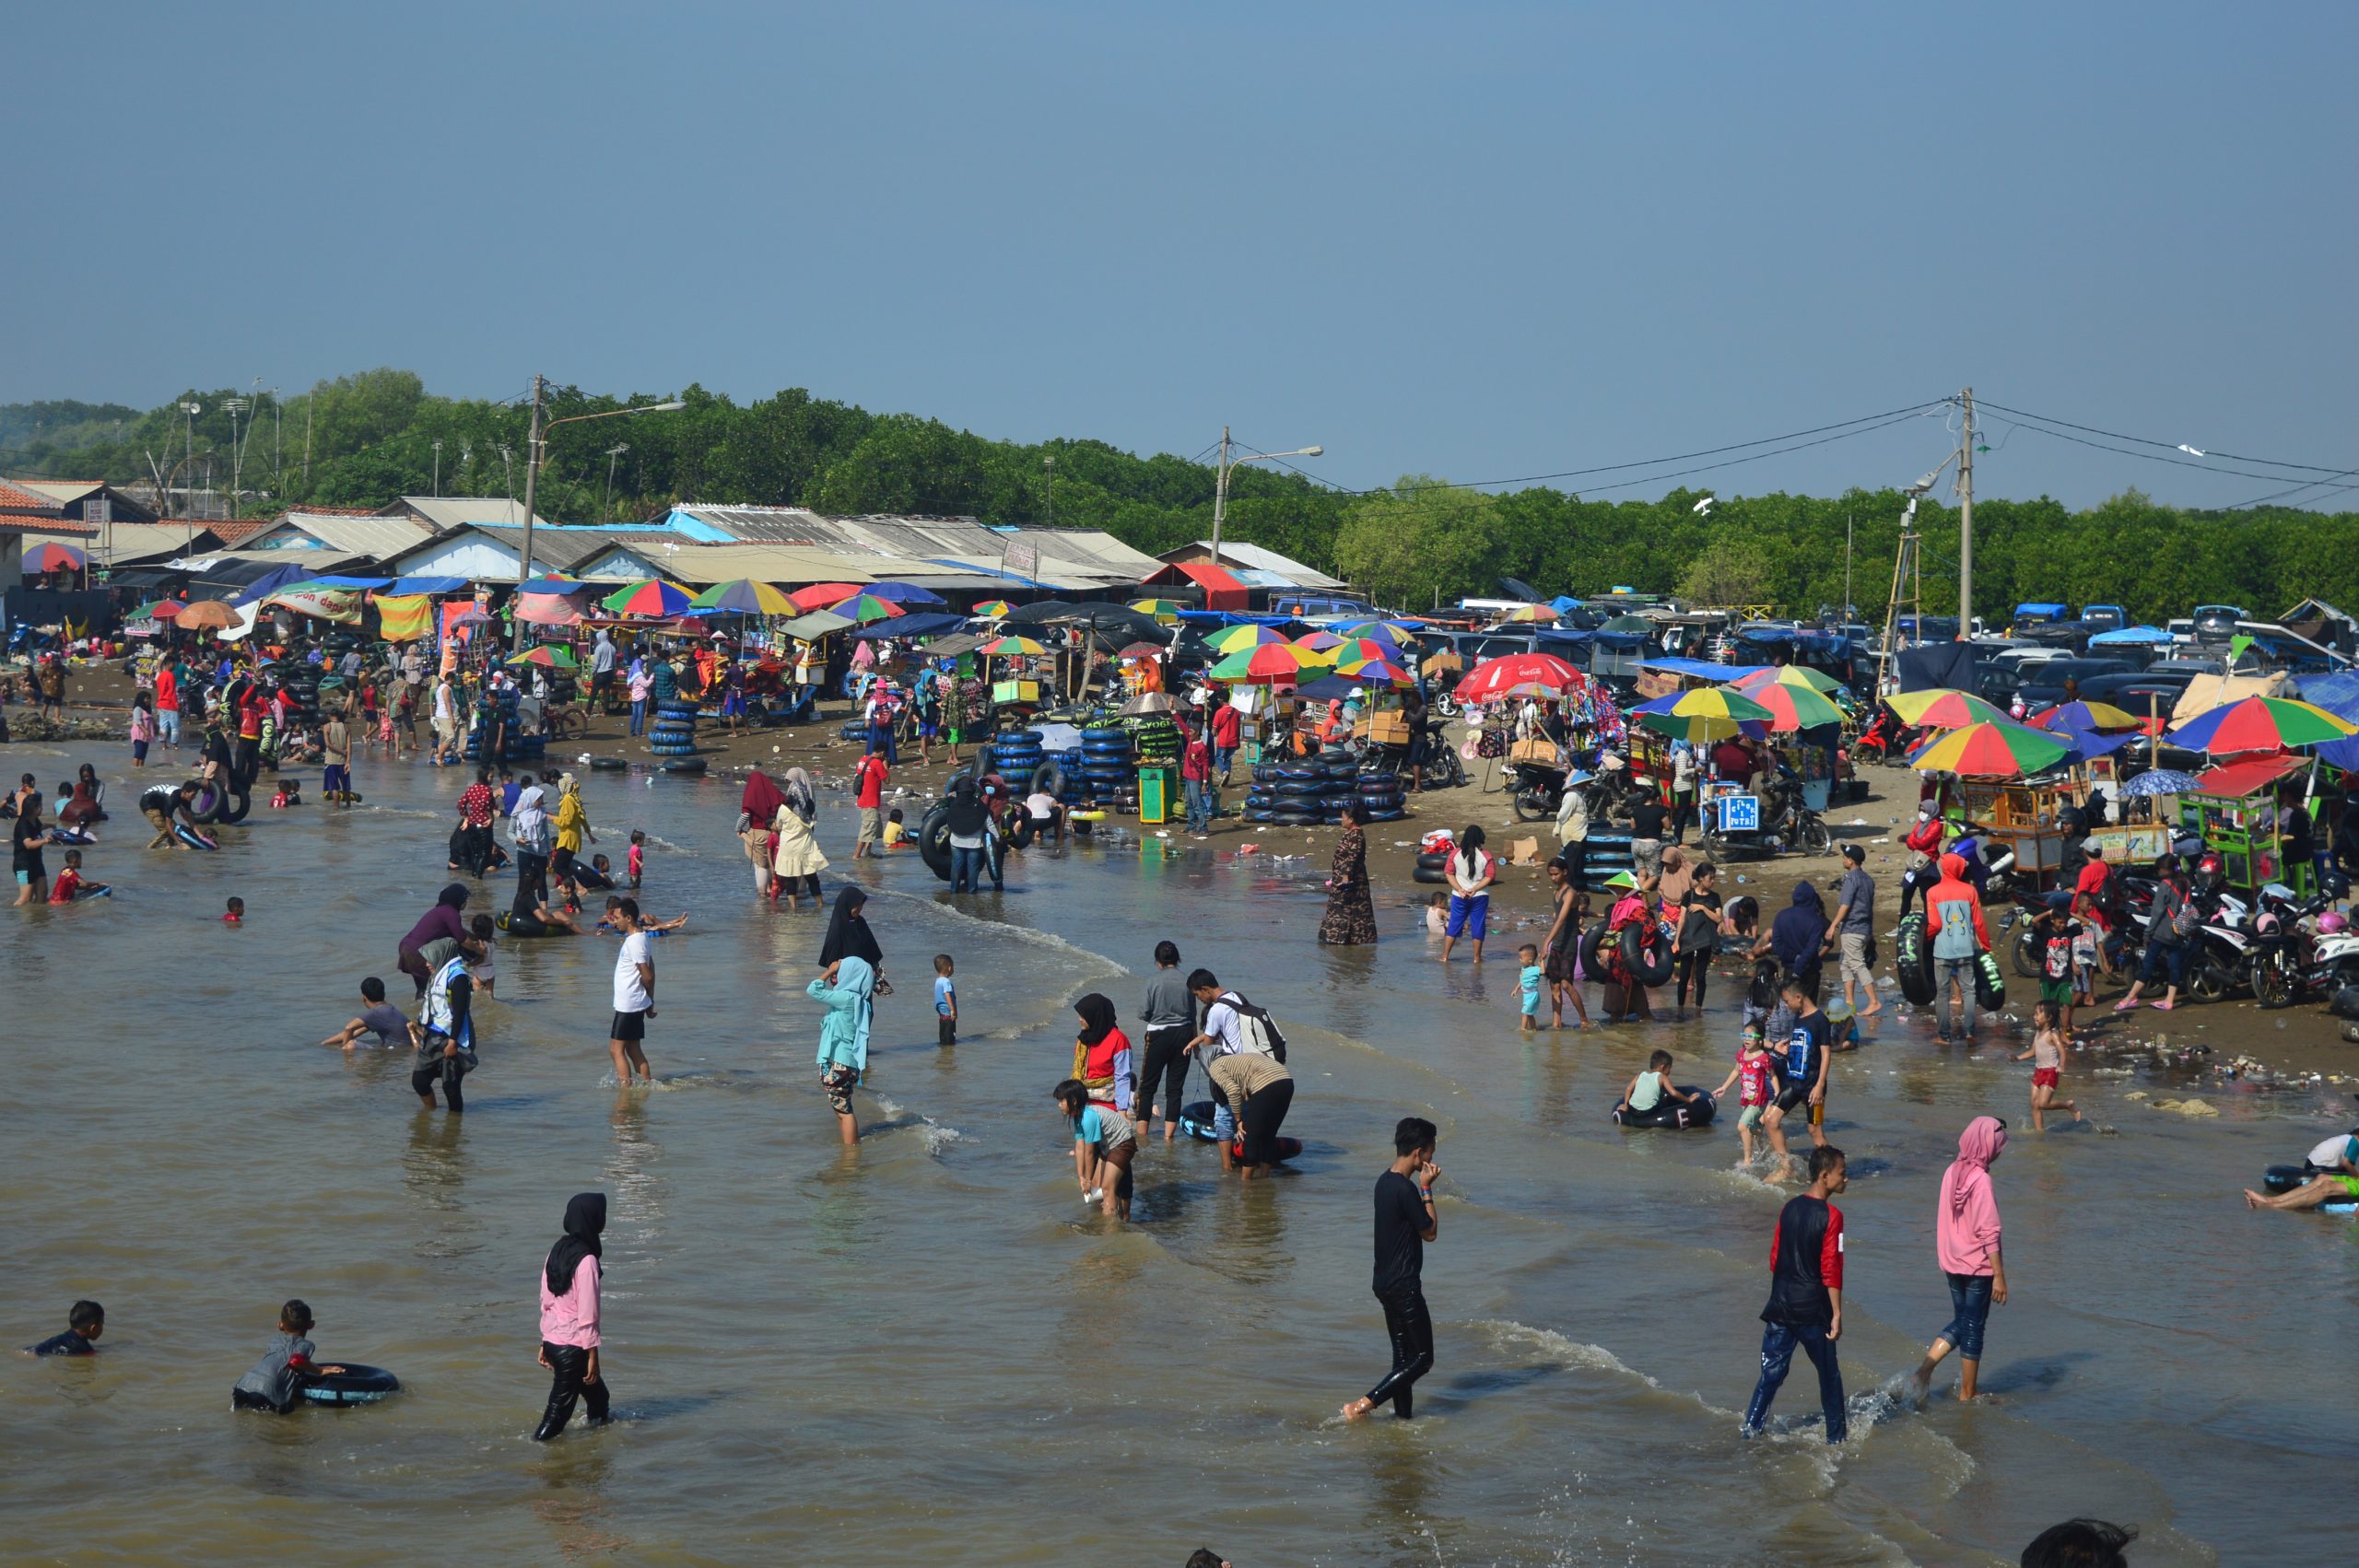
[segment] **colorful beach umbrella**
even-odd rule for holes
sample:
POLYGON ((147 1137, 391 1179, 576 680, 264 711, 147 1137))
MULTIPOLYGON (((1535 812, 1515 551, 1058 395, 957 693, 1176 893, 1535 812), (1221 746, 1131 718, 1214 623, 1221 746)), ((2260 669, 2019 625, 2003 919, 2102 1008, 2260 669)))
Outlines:
POLYGON ((694 596, 690 603, 693 608, 703 611, 794 616, 801 610, 790 595, 768 584, 742 578, 719 583, 694 596))
POLYGON ((1567 661, 1549 654, 1520 653, 1493 658, 1478 664, 1460 681, 1454 695, 1461 702, 1484 702, 1534 694, 1556 696, 1582 682, 1580 673, 1567 661))
POLYGON ((2143 721, 2113 705, 2097 702, 2076 701, 2047 709, 2027 718, 2025 722, 2034 727, 2057 732, 2131 729, 2139 727, 2143 721))
POLYGON ((1713 686, 1674 693, 1632 708, 1631 715, 1649 728, 1693 743, 1727 739, 1740 733, 1759 733, 1766 729, 1772 717, 1768 708, 1730 687, 1713 686), (1748 724, 1760 728, 1747 731, 1748 724))
POLYGON ((1342 641, 1325 650, 1341 670, 1347 662, 1380 660, 1406 666, 1410 661, 1402 649, 1372 638, 1356 638, 1342 641))
POLYGON ((1842 683, 1831 675, 1805 666, 1787 665, 1760 669, 1732 684, 1750 696, 1761 686, 1768 685, 1788 685, 1804 686, 1832 698, 1845 689, 1842 683))
POLYGON ((1014 607, 1010 602, 1000 599, 980 602, 970 614, 974 618, 997 619, 1009 614, 1014 607))
POLYGON ((1168 654, 1170 650, 1168 645, 1152 641, 1141 640, 1127 645, 1117 650, 1115 657, 1126 660, 1160 657, 1168 654))
POLYGON ((862 591, 886 601, 898 604, 943 605, 947 603, 934 592, 919 585, 895 580, 887 580, 867 584, 862 591))
POLYGON ((898 605, 863 591, 830 606, 833 613, 849 617, 858 624, 869 624, 886 619, 898 617, 903 614, 898 605))
POLYGON ((1341 634, 1349 638, 1364 638, 1392 642, 1395 646, 1405 647, 1414 638, 1414 629, 1396 623, 1379 620, 1353 624, 1341 628, 1341 634))
POLYGON ((1756 685, 1747 698, 1767 711, 1769 731, 1786 732, 1841 722, 1844 713, 1828 696, 1805 685, 1794 685, 1773 681, 1756 685))
POLYGON ((1223 655, 1233 654, 1241 649, 1285 641, 1284 637, 1271 626, 1253 624, 1241 624, 1222 629, 1204 639, 1209 647, 1223 655))
POLYGON ((1372 685, 1382 685, 1396 687, 1405 687, 1414 684, 1414 678, 1409 672, 1391 660, 1381 658, 1358 658, 1347 662, 1339 661, 1334 668, 1339 676, 1372 685))
POLYGON ((1554 623, 1557 619, 1556 612, 1550 607, 1534 604, 1525 604, 1505 612, 1497 618, 1500 624, 1554 623))
POLYGON ((976 651, 990 657, 1003 657, 1038 655, 1047 651, 1045 645, 1036 640, 1019 636, 1010 635, 994 639, 980 646, 976 651))
POLYGON ((2003 719, 1971 724, 1944 733, 1919 749, 1910 759, 1912 767, 1925 771, 1941 771, 1976 778, 2012 778, 2036 774, 2058 766, 2072 752, 2071 744, 2057 736, 2003 719))
POLYGON ((1178 602, 1161 598, 1144 598, 1131 602, 1129 607, 1151 615, 1165 625, 1177 624, 1183 607, 1178 602))
POLYGON ((860 585, 838 582, 813 584, 798 590, 789 596, 799 610, 805 611, 830 607, 862 591, 860 585))
POLYGON ((1323 673, 1331 667, 1330 661, 1320 653, 1279 640, 1257 647, 1242 649, 1219 661, 1208 672, 1210 679, 1223 682, 1250 684, 1297 683, 1307 673, 1323 673))
POLYGON ((1954 729, 2002 720, 2006 715, 1989 702, 1970 693, 1947 688, 1898 694, 1885 699, 1906 724, 1954 729))
POLYGON ((178 616, 185 607, 182 602, 173 599, 166 598, 156 601, 135 611, 130 618, 135 620, 152 619, 170 619, 178 616))
POLYGON ((1294 645, 1320 652, 1329 652, 1344 645, 1346 639, 1337 635, 1321 630, 1313 630, 1293 639, 1294 645))
POLYGON ((693 597, 685 588, 658 579, 646 579, 626 585, 600 602, 612 614, 674 618, 687 613, 693 597))
POLYGON ((551 645, 544 645, 510 656, 506 662, 511 665, 528 664, 555 669, 576 670, 579 666, 573 652, 568 648, 551 645))
POLYGON ((54 542, 46 542, 22 553, 22 570, 27 573, 83 569, 87 564, 87 556, 84 551, 76 547, 54 542))
POLYGON ((2163 737, 2171 744, 2216 755, 2283 750, 2346 738, 2359 731, 2358 727, 2313 704, 2292 699, 2254 696, 2214 708, 2163 737))

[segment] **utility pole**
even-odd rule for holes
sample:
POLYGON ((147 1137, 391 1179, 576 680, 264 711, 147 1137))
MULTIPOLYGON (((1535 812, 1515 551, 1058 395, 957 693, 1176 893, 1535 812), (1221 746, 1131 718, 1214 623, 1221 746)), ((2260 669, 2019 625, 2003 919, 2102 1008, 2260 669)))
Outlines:
POLYGON ((612 489, 616 462, 619 456, 628 452, 629 449, 628 443, 618 443, 606 451, 609 461, 609 471, 606 483, 604 502, 602 508, 602 521, 611 521, 611 504, 612 489))
POLYGON ((1973 569, 1973 459, 1976 441, 1972 388, 1964 388, 1960 395, 1963 410, 1963 437, 1959 455, 1958 492, 1961 499, 1958 640, 1968 640, 1972 638, 1973 569))
POLYGON ((302 476, 307 488, 311 453, 312 414, 316 392, 316 386, 314 392, 306 396, 306 413, 302 465, 302 476))
MULTIPOLYGON (((534 378, 527 448, 527 475, 524 500, 524 515, 517 581, 520 587, 530 579, 536 479, 542 438, 542 415, 545 379, 537 372, 534 378)), ((520 616, 514 619, 512 628, 512 646, 520 648, 525 625, 520 616)))
POLYGON ((1044 468, 1046 472, 1046 526, 1053 528, 1053 490, 1055 458, 1053 454, 1044 456, 1044 468))
POLYGON ((1853 617, 1854 607, 1852 599, 1853 555, 1855 526, 1853 515, 1847 511, 1846 586, 1844 600, 1844 621, 1848 624, 1853 617))
POLYGON ((441 439, 438 438, 431 441, 433 468, 432 494, 439 499, 440 492, 440 458, 443 444, 441 439))
POLYGON ((1216 474, 1215 499, 1213 518, 1211 549, 1211 565, 1219 566, 1220 544, 1229 470, 1228 452, 1230 442, 1230 428, 1225 425, 1222 433, 1216 474))

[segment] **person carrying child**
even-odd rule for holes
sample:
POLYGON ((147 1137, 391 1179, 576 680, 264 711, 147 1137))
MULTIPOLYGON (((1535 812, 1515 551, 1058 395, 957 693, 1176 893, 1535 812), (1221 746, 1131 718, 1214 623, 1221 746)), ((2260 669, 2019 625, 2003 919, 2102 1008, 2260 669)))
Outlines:
POLYGON ((2075 943, 2087 932, 2084 924, 2070 916, 2071 895, 2062 892, 2051 893, 2034 922, 2033 942, 2040 959, 2039 1000, 2053 1007, 2059 1014, 2062 1035, 2071 1037, 2073 1010, 2077 989, 2075 943))
POLYGON ((315 1324, 311 1311, 301 1299, 290 1299, 283 1305, 277 1320, 277 1333, 260 1361, 232 1387, 232 1410, 264 1410, 281 1414, 289 1412, 299 1399, 304 1385, 314 1376, 342 1375, 346 1369, 340 1365, 318 1365, 313 1361, 315 1347, 309 1336, 315 1324))

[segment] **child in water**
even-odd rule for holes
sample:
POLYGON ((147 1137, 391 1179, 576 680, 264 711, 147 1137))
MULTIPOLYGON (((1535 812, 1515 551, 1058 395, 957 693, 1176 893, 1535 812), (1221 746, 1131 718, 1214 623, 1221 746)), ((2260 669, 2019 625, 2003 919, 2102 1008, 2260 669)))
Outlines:
POLYGON ((1714 1092, 1716 1097, 1725 1094, 1732 1085, 1740 1088, 1740 1115, 1738 1120, 1743 1167, 1750 1168, 1755 1161, 1755 1138, 1769 1099, 1772 1062, 1766 1050, 1760 1028, 1748 1026, 1743 1033, 1736 1061, 1729 1077, 1714 1092))
POLYGON ((933 998, 938 1018, 938 1044, 945 1047, 955 1045, 957 1022, 957 1003, 954 978, 955 965, 951 955, 935 954, 933 962, 936 977, 933 985, 933 998))
POLYGON ((226 900, 226 910, 222 918, 223 924, 234 926, 241 925, 245 910, 244 901, 241 897, 231 896, 226 900))
POLYGON ((2070 1111, 2075 1123, 2084 1119, 2074 1100, 2060 1100, 2055 1096, 2070 1045, 2062 1023, 2062 1011, 2053 1002, 2044 999, 2034 1006, 2035 1032, 2032 1048, 2017 1055, 2016 1060, 2035 1059, 2035 1069, 2030 1094, 2031 1114, 2035 1131, 2044 1131, 2044 1113, 2054 1108, 2070 1111))
POLYGON ((83 857, 81 849, 67 849, 64 856, 64 869, 53 884, 48 902, 53 905, 69 904, 79 898, 101 895, 110 891, 108 885, 86 880, 81 874, 83 857))
POLYGON ((277 788, 270 802, 272 809, 283 809, 302 804, 299 795, 299 779, 285 778, 279 781, 277 788))
POLYGON ((884 848, 892 849, 906 848, 908 841, 903 812, 898 807, 888 812, 883 830, 881 842, 884 848))
POLYGON ((389 1048, 408 1039, 408 1021, 399 1009, 388 1002, 385 985, 381 978, 372 976, 362 979, 359 989, 365 1009, 360 1015, 349 1021, 342 1029, 321 1043, 324 1047, 334 1047, 348 1051, 354 1049, 363 1035, 374 1034, 380 1047, 389 1048))
POLYGON ((1681 1091, 1670 1082, 1669 1074, 1675 1059, 1671 1052, 1658 1049, 1651 1053, 1648 1070, 1636 1075, 1627 1086, 1617 1111, 1642 1114, 1654 1111, 1665 1096, 1684 1105, 1695 1105, 1700 1102, 1702 1095, 1681 1091))
POLYGON ((1052 1095, 1074 1128, 1075 1167, 1085 1203, 1102 1203, 1106 1215, 1128 1220, 1133 1189, 1131 1165, 1137 1150, 1136 1135, 1130 1119, 1109 1106, 1090 1103, 1087 1088, 1081 1080, 1068 1078, 1057 1086, 1052 1095))
POLYGON ((629 835, 627 865, 628 886, 635 891, 640 886, 643 865, 645 837, 643 830, 633 829, 629 835))
POLYGON ((149 747, 156 735, 157 727, 152 696, 147 693, 142 692, 135 696, 129 724, 129 735, 135 768, 144 768, 149 747))
POLYGON ((69 1326, 66 1331, 37 1344, 25 1347, 25 1353, 39 1357, 88 1355, 95 1353, 95 1342, 104 1331, 104 1311, 102 1305, 95 1301, 79 1300, 69 1309, 69 1326))
POLYGON ((346 1369, 339 1365, 316 1365, 312 1360, 315 1347, 308 1336, 315 1324, 310 1307, 299 1298, 286 1302, 278 1317, 278 1332, 262 1359, 232 1387, 232 1410, 266 1410, 282 1414, 293 1410, 305 1383, 311 1376, 341 1375, 346 1369))
POLYGON ((1526 942, 1519 948, 1519 983, 1521 1009, 1520 1032, 1537 1032, 1537 1022, 1545 986, 1537 946, 1526 942))

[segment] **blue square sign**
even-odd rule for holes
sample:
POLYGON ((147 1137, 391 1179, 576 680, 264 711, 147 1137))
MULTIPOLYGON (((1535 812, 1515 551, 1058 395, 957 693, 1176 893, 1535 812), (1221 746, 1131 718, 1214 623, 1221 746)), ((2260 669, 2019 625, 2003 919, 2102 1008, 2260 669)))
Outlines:
POLYGON ((1722 798, 1716 802, 1719 817, 1719 825, 1721 833, 1759 831, 1759 799, 1749 795, 1736 795, 1722 798))

